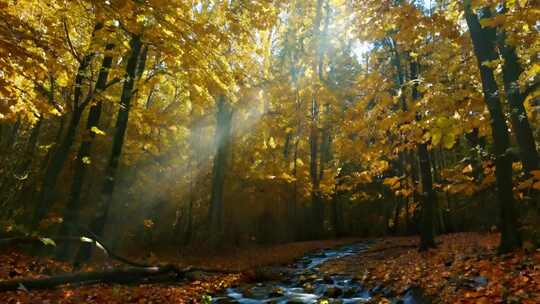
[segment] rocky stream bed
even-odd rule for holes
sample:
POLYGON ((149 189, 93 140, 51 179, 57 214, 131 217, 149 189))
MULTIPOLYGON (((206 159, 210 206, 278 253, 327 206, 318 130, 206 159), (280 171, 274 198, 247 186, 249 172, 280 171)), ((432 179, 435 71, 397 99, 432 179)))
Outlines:
POLYGON ((282 267, 265 268, 256 270, 260 282, 244 284, 232 288, 228 288, 221 293, 212 296, 212 302, 217 304, 232 303, 252 304, 265 303, 277 304, 292 303, 372 303, 377 298, 385 298, 386 303, 407 304, 426 304, 431 302, 419 288, 412 287, 403 294, 399 295, 393 295, 391 290, 380 285, 369 289, 363 286, 359 279, 342 274, 328 275, 321 272, 319 268, 325 262, 357 254, 367 250, 370 242, 343 246, 336 248, 322 250, 308 254, 289 265, 282 267))

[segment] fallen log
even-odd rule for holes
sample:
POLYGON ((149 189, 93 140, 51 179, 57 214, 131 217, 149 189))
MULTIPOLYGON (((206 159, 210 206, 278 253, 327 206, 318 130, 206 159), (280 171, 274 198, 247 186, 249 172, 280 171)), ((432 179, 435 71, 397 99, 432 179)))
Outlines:
POLYGON ((64 274, 43 278, 26 278, 4 281, 0 281, 0 292, 17 290, 46 289, 53 288, 67 284, 86 284, 109 283, 121 284, 138 283, 149 283, 159 279, 159 281, 168 280, 179 280, 183 278, 185 272, 172 265, 168 265, 161 267, 136 267, 124 269, 116 269, 101 271, 84 272, 64 274))
MULTIPOLYGON (((4 247, 18 245, 29 245, 39 243, 46 245, 49 240, 51 240, 55 243, 66 242, 83 242, 82 238, 74 237, 60 237, 44 238, 36 236, 22 236, 20 237, 15 237, 0 239, 0 247, 4 247)), ((54 243, 50 243, 51 245, 54 243)))
POLYGON ((39 244, 56 246, 56 243, 66 242, 85 243, 91 243, 98 248, 109 258, 123 263, 130 266, 139 267, 151 267, 155 266, 130 260, 117 254, 112 251, 96 236, 92 234, 92 236, 69 237, 61 236, 50 237, 32 236, 24 236, 0 239, 0 247, 5 247, 19 245, 24 245, 39 244))
POLYGON ((101 283, 122 284, 163 282, 177 281, 188 278, 187 274, 196 272, 210 274, 234 274, 240 272, 235 270, 217 269, 190 266, 181 268, 173 264, 157 265, 150 265, 133 261, 114 253, 105 246, 94 234, 92 237, 60 237, 44 238, 35 236, 17 237, 6 239, 0 239, 0 246, 20 244, 30 244, 38 242, 54 245, 57 242, 69 241, 67 242, 86 242, 91 243, 102 250, 106 256, 130 266, 129 268, 120 268, 101 271, 82 272, 63 274, 42 278, 24 278, 4 281, 0 281, 0 292, 19 290, 42 289, 48 289, 67 284, 97 284, 101 283))
POLYGON ((238 273, 237 271, 231 270, 212 269, 193 267, 189 267, 181 268, 175 265, 167 264, 167 265, 151 267, 134 267, 101 271, 81 272, 76 273, 62 274, 44 278, 24 278, 4 281, 0 281, 0 292, 20 290, 43 289, 49 289, 68 284, 81 284, 85 285, 105 283, 114 284, 143 284, 161 282, 174 282, 183 280, 188 278, 186 274, 197 272, 212 274, 227 274, 238 273))

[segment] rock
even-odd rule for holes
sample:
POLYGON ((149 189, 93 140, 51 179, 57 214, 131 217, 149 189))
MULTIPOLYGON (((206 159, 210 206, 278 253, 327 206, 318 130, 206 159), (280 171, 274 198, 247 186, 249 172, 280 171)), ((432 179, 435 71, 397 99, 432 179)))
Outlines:
POLYGON ((381 292, 383 287, 381 286, 383 285, 378 284, 380 285, 377 285, 370 290, 371 293, 377 294, 381 292))
POLYGON ((324 295, 330 298, 336 298, 342 295, 343 291, 339 288, 334 286, 329 286, 331 287, 327 287, 325 293, 324 291, 324 295))
POLYGON ((349 298, 354 297, 357 293, 359 291, 355 288, 348 288, 343 291, 343 296, 349 298))
POLYGON ((277 281, 282 280, 284 276, 280 270, 281 269, 270 267, 263 267, 255 270, 255 281, 259 282, 272 281, 277 281))
POLYGON ((382 292, 383 296, 387 297, 391 297, 393 296, 393 292, 391 288, 387 287, 386 287, 382 289, 382 292))
POLYGON ((188 280, 193 281, 200 281, 204 279, 206 277, 204 273, 200 271, 194 271, 190 272, 187 272, 185 275, 188 280))
POLYGON ((227 298, 220 298, 215 301, 216 304, 231 304, 235 303, 233 304, 239 303, 239 302, 233 299, 227 298))
POLYGON ((488 279, 486 277, 480 276, 476 276, 478 277, 473 278, 473 280, 478 286, 479 287, 483 287, 487 285, 488 283, 488 279))
POLYGON ((324 276, 323 278, 323 282, 327 284, 334 284, 334 281, 332 277, 328 276, 324 276))
POLYGON ((273 298, 274 297, 282 297, 284 294, 284 292, 282 288, 277 287, 273 289, 268 296, 273 298))
POLYGON ((312 292, 314 289, 313 285, 311 283, 307 282, 306 284, 305 282, 302 286, 303 289, 307 292, 312 292))
POLYGON ((420 287, 414 286, 412 286, 407 289, 402 299, 402 303, 426 304, 430 304, 433 302, 429 297, 425 295, 424 291, 420 287))

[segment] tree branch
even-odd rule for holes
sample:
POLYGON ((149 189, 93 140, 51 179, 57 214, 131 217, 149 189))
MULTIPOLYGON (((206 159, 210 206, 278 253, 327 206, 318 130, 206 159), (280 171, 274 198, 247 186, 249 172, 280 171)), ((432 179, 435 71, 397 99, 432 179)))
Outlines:
POLYGON ((69 32, 66 21, 67 20, 63 19, 63 26, 66 37, 67 42, 70 50, 75 59, 80 63, 81 63, 81 59, 74 48, 70 37, 69 32))
POLYGON ((95 91, 88 94, 85 99, 82 103, 80 107, 83 109, 96 97, 97 97, 101 94, 108 88, 120 82, 121 80, 122 79, 118 77, 116 78, 115 78, 109 82, 96 94, 95 95, 95 91))

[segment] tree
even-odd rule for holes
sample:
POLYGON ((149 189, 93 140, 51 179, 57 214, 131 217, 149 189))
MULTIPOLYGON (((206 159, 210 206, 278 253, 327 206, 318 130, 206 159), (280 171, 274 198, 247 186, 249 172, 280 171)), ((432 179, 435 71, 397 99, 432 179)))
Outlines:
MULTIPOLYGON (((508 130, 501 105, 498 87, 492 68, 486 63, 497 59, 496 48, 496 34, 495 29, 486 28, 482 28, 477 16, 473 11, 470 1, 466 1, 464 5, 465 16, 473 44, 482 82, 482 87, 485 101, 491 116, 491 126, 494 145, 498 200, 499 201, 501 218, 501 241, 499 249, 500 252, 507 252, 512 250, 521 246, 521 240, 520 233, 517 226, 517 217, 512 189, 512 165, 511 156, 508 150, 510 145, 508 130)), ((481 11, 482 16, 489 18, 490 15, 489 8, 483 8, 481 11)))

